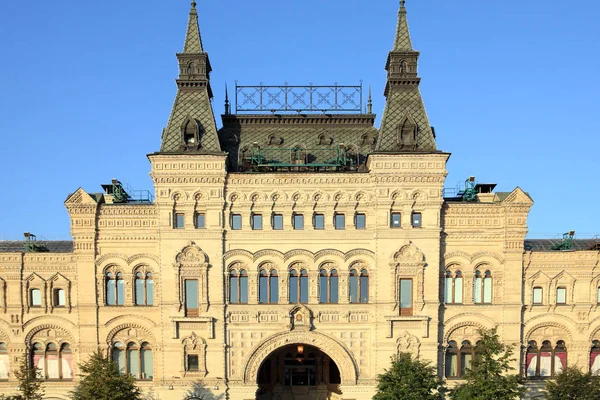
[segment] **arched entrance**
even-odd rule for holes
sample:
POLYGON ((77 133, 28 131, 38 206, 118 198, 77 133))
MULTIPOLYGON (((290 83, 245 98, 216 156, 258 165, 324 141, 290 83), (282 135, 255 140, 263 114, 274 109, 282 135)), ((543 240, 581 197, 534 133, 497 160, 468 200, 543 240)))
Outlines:
POLYGON ((308 400, 315 399, 328 399, 340 394, 341 374, 336 362, 317 347, 307 344, 289 344, 275 350, 263 361, 258 371, 257 382, 258 386, 257 399, 262 400, 268 400, 273 398, 286 399, 304 399, 308 400))

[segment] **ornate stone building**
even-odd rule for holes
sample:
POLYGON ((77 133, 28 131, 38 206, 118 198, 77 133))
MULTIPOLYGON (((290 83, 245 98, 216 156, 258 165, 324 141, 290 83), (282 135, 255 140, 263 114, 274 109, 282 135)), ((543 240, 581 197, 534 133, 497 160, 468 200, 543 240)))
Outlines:
POLYGON ((13 372, 23 354, 43 372, 48 398, 64 399, 77 382, 78 365, 98 347, 115 359, 124 373, 132 374, 144 389, 161 399, 210 398, 250 399, 293 398, 370 399, 375 392, 376 376, 389 366, 390 356, 402 350, 437 363, 440 376, 458 380, 468 366, 479 328, 498 328, 503 340, 520 350, 517 367, 532 380, 552 376, 567 364, 600 370, 600 249, 594 241, 526 241, 530 196, 518 187, 509 193, 493 192, 494 185, 476 184, 472 178, 458 194, 443 191, 449 154, 439 150, 419 92, 418 53, 412 46, 402 0, 393 47, 387 58, 386 104, 380 128, 376 130, 370 101, 354 110, 347 109, 361 89, 349 87, 236 87, 236 113, 227 101, 219 130, 211 104, 210 62, 201 40, 195 2, 191 9, 184 49, 180 54, 177 97, 158 152, 149 155, 156 200, 139 197, 115 180, 99 194, 78 189, 65 201, 71 220, 72 242, 37 242, 30 236, 23 242, 0 242, 0 393, 11 393, 17 384, 13 372))

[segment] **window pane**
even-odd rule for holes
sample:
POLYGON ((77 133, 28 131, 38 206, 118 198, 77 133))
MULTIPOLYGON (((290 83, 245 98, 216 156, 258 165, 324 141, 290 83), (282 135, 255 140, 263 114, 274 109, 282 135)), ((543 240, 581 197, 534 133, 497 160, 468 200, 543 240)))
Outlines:
POLYGON ((278 277, 276 276, 272 276, 268 279, 270 279, 270 302, 273 303, 278 303, 279 299, 278 298, 278 277))
POLYGON ((47 371, 47 375, 49 379, 60 379, 59 370, 59 360, 58 353, 55 348, 54 351, 47 351, 46 353, 47 371))
POLYGON ((484 303, 492 303, 492 278, 484 278, 484 303))
POLYGON ((152 379, 153 377, 153 354, 151 349, 144 349, 146 350, 142 350, 142 379, 152 379))
POLYGON ((400 308, 412 308, 412 280, 408 279, 400 279, 400 308))
POLYGON ((117 279, 117 305, 124 305, 125 287, 125 283, 123 279, 117 279))
POLYGON ((446 377, 456 377, 457 375, 458 363, 458 359, 457 354, 450 353, 446 353, 446 377))
POLYGON ((454 302, 453 301, 452 295, 453 289, 453 280, 450 276, 445 279, 445 303, 449 304, 454 302))
POLYGON ((369 291, 369 280, 368 276, 361 276, 360 279, 360 302, 363 303, 368 303, 369 291))
POLYGON ((41 291, 38 289, 32 289, 31 292, 31 305, 34 306, 41 306, 41 291))
POLYGON ((324 229, 324 223, 325 219, 323 214, 315 214, 314 217, 314 228, 317 229, 324 229))
POLYGON ((56 293, 55 305, 58 306, 65 306, 66 304, 65 290, 61 289, 57 289, 55 293, 56 293))
POLYGON ((185 280, 186 309, 197 309, 199 305, 198 292, 198 280, 185 280))
POLYGON ((138 378, 139 376, 139 351, 137 350, 129 350, 127 351, 128 361, 128 370, 129 374, 133 376, 134 378, 138 378))
POLYGON ((471 366, 472 354, 468 353, 462 353, 461 356, 461 376, 464 376, 467 371, 471 366))
POLYGON ((274 214, 273 217, 273 229, 276 230, 283 230, 283 215, 279 214, 274 214))
POLYGON ((268 281, 269 277, 265 274, 264 276, 260 276, 259 279, 259 302, 264 304, 269 302, 268 301, 268 281))
POLYGON ((483 279, 481 278, 475 278, 474 285, 474 302, 477 303, 481 303, 482 301, 482 287, 483 279))
POLYGON ((412 226, 415 227, 421 227, 421 221, 422 223, 421 217, 421 213, 413 213, 412 216, 412 226))
POLYGON ((298 301, 298 277, 292 276, 290 276, 289 281, 289 299, 290 303, 297 303, 298 301))
POLYGON ((542 304, 542 300, 543 294, 542 288, 534 288, 533 291, 533 303, 536 304, 542 304))
POLYGON ((248 303, 248 277, 246 276, 241 276, 240 279, 240 302, 243 303, 248 303))
POLYGON ((136 305, 141 305, 145 304, 144 297, 145 291, 144 284, 144 280, 142 279, 136 279, 135 282, 136 301, 136 305))
POLYGON ((337 272, 336 275, 330 277, 330 302, 335 304, 338 303, 339 299, 338 290, 338 284, 339 278, 338 280, 337 272))
POLYGON ((176 214, 175 215, 175 221, 174 228, 184 228, 184 214, 182 213, 178 213, 176 214))
POLYGON ((262 215, 258 214, 254 214, 252 217, 252 229, 255 230, 262 230, 263 228, 263 226, 262 215))
POLYGON ((328 282, 329 278, 326 276, 320 276, 319 279, 319 302, 322 303, 327 303, 329 302, 328 293, 328 282))
POLYGON ((600 286, 598 289, 597 300, 597 302, 600 303, 600 286))
POLYGON ((454 303, 461 304, 462 304, 463 294, 463 278, 455 278, 455 283, 454 281, 455 288, 454 299, 454 303))
POLYGON ((230 279, 230 303, 238 303, 239 301, 238 290, 239 286, 239 278, 236 276, 231 276, 230 279))
POLYGON ((304 228, 304 216, 301 214, 294 214, 294 229, 299 230, 305 229, 304 228))
POLYGON ((199 370, 199 366, 198 355, 188 355, 187 358, 187 370, 190 371, 197 371, 199 370))
POLYGON ((108 305, 115 305, 115 287, 116 283, 115 280, 110 279, 106 279, 106 297, 107 297, 106 301, 108 305))
POLYGON ((356 229, 365 229, 366 227, 366 215, 364 214, 356 214, 356 229))
POLYGON ((146 282, 146 304, 149 305, 153 305, 154 289, 154 283, 153 279, 147 279, 146 282))
POLYGON ((566 302, 566 288, 557 288, 557 303, 561 304, 565 304, 566 302))
POLYGON ((394 227, 400 227, 401 225, 401 214, 399 213, 392 213, 391 216, 391 226, 394 227))
POLYGON ((121 349, 115 349, 117 348, 113 349, 113 359, 117 364, 120 373, 123 374, 125 373, 125 351, 121 349))
POLYGON ((345 229, 345 215, 343 214, 336 214, 334 220, 335 229, 345 229))
POLYGON ((303 274, 300 278, 300 302, 303 303, 308 303, 308 276, 307 276, 303 274))
POLYGON ((239 214, 232 214, 231 219, 231 228, 234 230, 241 230, 242 228, 242 216, 239 214))
POLYGON ((198 213, 197 215, 196 213, 196 228, 199 229, 204 229, 205 227, 205 214, 198 213))
POLYGON ((358 301, 358 276, 354 275, 350 275, 350 302, 353 303, 357 303, 358 301))

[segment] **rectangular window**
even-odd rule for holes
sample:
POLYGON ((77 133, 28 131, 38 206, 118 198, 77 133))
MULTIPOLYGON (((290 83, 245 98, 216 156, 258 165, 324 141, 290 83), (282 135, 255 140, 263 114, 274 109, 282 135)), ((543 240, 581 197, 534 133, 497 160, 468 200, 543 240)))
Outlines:
POLYGON ((262 230, 263 228, 263 222, 262 215, 260 214, 253 214, 252 217, 252 229, 255 230, 262 230))
POLYGON ((393 228, 397 228, 401 227, 401 214, 397 212, 393 212, 391 215, 391 227, 393 228))
POLYGON ((187 371, 192 371, 190 372, 199 371, 199 356, 197 355, 187 355, 187 371))
POLYGON ((185 298, 186 312, 186 316, 191 317, 197 317, 199 314, 198 307, 199 309, 198 286, 198 280, 185 280, 185 298))
POLYGON ((175 213, 173 221, 173 228, 176 229, 183 229, 184 227, 184 220, 185 222, 184 214, 182 213, 175 213))
POLYGON ((241 214, 232 214, 231 217, 231 229, 234 230, 241 230, 242 228, 242 218, 241 214))
POLYGON ((543 289, 540 287, 536 287, 534 288, 533 289, 533 304, 542 304, 543 302, 543 289))
POLYGON ((272 219, 273 230, 283 230, 283 215, 281 214, 273 214, 272 219))
POLYGON ((38 289, 32 289, 30 293, 30 303, 32 307, 39 307, 42 305, 41 296, 41 291, 38 289))
POLYGON ((557 287, 556 303, 559 304, 566 304, 566 288, 562 287, 559 287, 558 289, 557 287))
POLYGON ((198 229, 205 229, 205 221, 206 223, 205 214, 203 213, 196 213, 195 218, 195 228, 198 229))
POLYGON ((413 212, 411 222, 412 220, 412 226, 415 227, 421 227, 422 225, 422 217, 421 213, 414 213, 413 212))
POLYGON ((412 279, 400 279, 399 286, 399 290, 400 316, 412 316, 413 312, 413 308, 412 304, 413 300, 413 294, 412 279))
POLYGON ((66 304, 65 294, 65 290, 63 289, 54 289, 54 306, 57 307, 64 307, 66 304))
POLYGON ((355 217, 355 225, 356 229, 366 229, 366 215, 364 214, 356 214, 355 217))
POLYGON ((304 228, 304 218, 303 214, 294 214, 293 217, 293 226, 295 230, 303 230, 304 228))
POLYGON ((322 230, 326 227, 324 226, 325 222, 325 218, 324 214, 314 214, 314 215, 313 219, 314 229, 318 230, 322 230))
POLYGON ((345 229, 345 215, 343 214, 335 214, 334 219, 334 223, 335 229, 341 230, 345 229))

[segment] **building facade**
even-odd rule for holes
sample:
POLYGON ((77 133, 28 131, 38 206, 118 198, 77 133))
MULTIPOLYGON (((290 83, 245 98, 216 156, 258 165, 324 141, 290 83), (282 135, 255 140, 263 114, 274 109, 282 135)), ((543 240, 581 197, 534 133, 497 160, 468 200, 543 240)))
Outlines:
MULTIPOLYGON (((526 240, 530 196, 518 187, 509 193, 493 191, 495 185, 477 184, 470 178, 459 193, 443 191, 449 154, 438 150, 419 91, 418 54, 412 47, 405 6, 402 0, 393 48, 387 58, 386 104, 379 130, 369 100, 364 110, 316 110, 317 100, 292 106, 287 102, 271 112, 262 100, 246 113, 237 101, 235 113, 227 101, 219 130, 211 103, 210 63, 201 41, 196 4, 192 4, 183 52, 177 54, 179 65, 176 100, 158 152, 148 155, 156 199, 138 197, 114 179, 101 193, 89 193, 80 188, 66 199, 73 241, 67 242, 37 242, 29 234, 24 242, 0 242, 0 393, 12 393, 17 383, 13 372, 24 355, 42 371, 48 398, 65 399, 78 381, 79 364, 98 348, 112 356, 123 372, 133 375, 145 392, 164 400, 206 398, 240 400, 282 398, 370 399, 376 391, 376 376, 389 366, 391 356, 401 350, 434 362, 449 382, 459 381, 468 366, 480 329, 497 327, 503 341, 517 348, 516 367, 533 382, 552 376, 568 364, 600 371, 600 248, 595 241, 573 240, 570 234, 562 241, 526 240)), ((309 88, 310 93, 340 93, 345 88, 309 88)))

